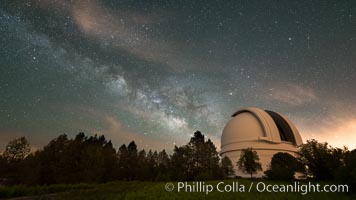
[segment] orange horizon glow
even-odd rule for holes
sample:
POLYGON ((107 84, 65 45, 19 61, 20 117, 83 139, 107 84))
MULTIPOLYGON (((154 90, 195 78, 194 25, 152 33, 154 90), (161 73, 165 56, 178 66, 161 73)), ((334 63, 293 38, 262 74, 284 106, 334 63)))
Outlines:
POLYGON ((299 129, 300 132, 304 143, 308 140, 313 139, 315 139, 319 142, 326 142, 330 145, 334 147, 342 148, 345 146, 350 150, 352 150, 356 148, 356 119, 352 119, 348 121, 343 121, 338 123, 332 124, 328 127, 304 127, 302 125, 299 129))

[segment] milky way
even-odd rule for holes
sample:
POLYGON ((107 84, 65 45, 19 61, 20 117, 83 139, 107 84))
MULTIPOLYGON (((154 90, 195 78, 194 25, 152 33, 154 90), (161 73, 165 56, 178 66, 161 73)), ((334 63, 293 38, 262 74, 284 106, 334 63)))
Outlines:
POLYGON ((204 2, 186 1, 69 1, 31 0, 18 2, 6 0, 0 4, 0 145, 2 149, 9 140, 23 135, 27 137, 35 148, 40 148, 50 140, 62 133, 72 136, 82 131, 89 135, 103 134, 117 145, 135 140, 141 149, 172 149, 174 145, 181 145, 187 142, 195 130, 200 130, 219 147, 222 129, 234 111, 242 107, 253 106, 276 111, 286 115, 296 124, 304 140, 312 138, 340 147, 344 145, 355 149, 356 131, 356 65, 356 3, 352 1, 327 2, 323 1, 267 1, 208 1, 204 2))

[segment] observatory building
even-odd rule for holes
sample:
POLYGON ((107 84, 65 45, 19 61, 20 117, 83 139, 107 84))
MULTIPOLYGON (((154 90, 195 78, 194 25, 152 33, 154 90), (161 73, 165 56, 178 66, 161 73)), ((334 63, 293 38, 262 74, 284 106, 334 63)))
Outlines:
POLYGON ((264 175, 264 171, 268 170, 273 155, 279 152, 285 152, 295 156, 298 150, 298 146, 302 145, 302 139, 297 129, 288 118, 278 113, 272 111, 249 107, 250 108, 243 108, 234 113, 231 120, 227 124, 224 129, 221 138, 221 157, 226 156, 230 158, 234 166, 236 175, 239 176, 246 177, 250 175, 244 173, 237 169, 236 164, 240 157, 241 150, 251 148, 256 151, 260 159, 262 166, 262 171, 257 172, 256 178, 264 175))

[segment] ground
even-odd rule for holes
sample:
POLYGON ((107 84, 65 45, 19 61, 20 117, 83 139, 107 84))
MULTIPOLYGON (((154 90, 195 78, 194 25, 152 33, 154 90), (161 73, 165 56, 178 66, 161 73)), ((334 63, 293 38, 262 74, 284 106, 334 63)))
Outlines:
MULTIPOLYGON (((255 185, 262 180, 255 180, 240 179, 236 180, 225 180, 224 184, 231 184, 234 182, 246 186, 245 192, 218 192, 214 187, 214 191, 207 194, 204 192, 177 192, 177 182, 173 182, 174 187, 174 191, 170 192, 166 192, 166 182, 139 182, 135 181, 131 182, 115 182, 103 184, 89 184, 67 185, 40 186, 34 187, 15 186, 11 187, 0 187, 0 198, 5 198, 21 200, 33 200, 37 199, 46 200, 60 200, 64 199, 79 200, 83 199, 88 200, 105 200, 128 199, 222 199, 226 200, 231 199, 321 199, 325 200, 330 199, 355 199, 356 196, 349 193, 310 193, 303 195, 300 193, 280 193, 258 192, 254 187, 249 193, 248 190, 252 181, 255 185)), ((267 181, 263 180, 264 183, 269 184, 290 184, 290 182, 267 181)), ((220 181, 209 181, 204 183, 207 185, 211 185, 216 186, 220 181)), ((188 182, 191 186, 194 182, 188 182)))

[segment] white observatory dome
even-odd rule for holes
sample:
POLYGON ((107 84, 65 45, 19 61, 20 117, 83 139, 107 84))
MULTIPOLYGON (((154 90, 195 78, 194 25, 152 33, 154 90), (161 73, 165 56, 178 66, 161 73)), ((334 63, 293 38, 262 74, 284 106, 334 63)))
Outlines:
POLYGON ((251 108, 243 108, 234 113, 231 120, 227 124, 224 129, 221 138, 221 157, 226 156, 230 158, 235 168, 236 175, 245 177, 249 175, 237 170, 236 163, 240 157, 241 150, 251 148, 256 151, 260 159, 262 166, 262 171, 258 172, 257 177, 263 176, 263 172, 268 169, 273 155, 279 152, 285 152, 295 156, 298 150, 298 146, 302 145, 302 139, 297 129, 288 118, 276 112, 249 107, 251 108))

